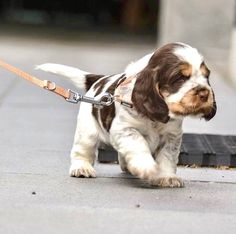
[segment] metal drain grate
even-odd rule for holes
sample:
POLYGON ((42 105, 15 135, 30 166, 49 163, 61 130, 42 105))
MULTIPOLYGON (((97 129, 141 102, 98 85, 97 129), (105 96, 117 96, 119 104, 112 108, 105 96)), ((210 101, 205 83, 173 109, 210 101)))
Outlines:
MULTIPOLYGON (((223 136, 219 135, 199 134, 184 134, 181 149, 179 160, 179 165, 186 165, 209 166, 219 166, 236 167, 236 136, 223 136)), ((103 162, 108 163, 117 162, 118 160, 117 152, 113 148, 109 147, 104 147, 99 149, 99 153, 98 158, 99 162, 103 162)))

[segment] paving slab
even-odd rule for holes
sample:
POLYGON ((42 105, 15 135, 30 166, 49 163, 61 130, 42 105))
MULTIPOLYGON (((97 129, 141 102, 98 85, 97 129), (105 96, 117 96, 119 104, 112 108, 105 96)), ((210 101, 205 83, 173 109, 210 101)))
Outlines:
POLYGON ((233 198, 236 194, 236 185, 228 184, 211 183, 187 182, 185 188, 181 189, 152 189, 146 183, 136 179, 114 178, 81 179, 71 178, 61 175, 23 174, 11 174, 5 173, 1 178, 1 192, 0 196, 1 204, 0 217, 1 215, 0 226, 5 233, 29 233, 34 229, 33 233, 77 233, 75 232, 83 233, 87 230, 88 233, 141 233, 145 232, 150 233, 157 229, 163 233, 172 233, 176 232, 187 233, 191 230, 191 233, 207 233, 210 231, 216 233, 221 233, 226 230, 229 233, 234 233, 236 209, 236 202, 233 198))

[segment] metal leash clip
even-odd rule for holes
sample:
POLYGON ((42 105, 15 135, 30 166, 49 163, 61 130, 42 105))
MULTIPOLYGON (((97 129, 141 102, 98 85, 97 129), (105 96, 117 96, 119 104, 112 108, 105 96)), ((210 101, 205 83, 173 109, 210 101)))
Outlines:
POLYGON ((69 94, 69 98, 64 99, 68 102, 76 104, 80 101, 81 97, 82 96, 78 93, 70 89, 68 89, 69 94))
POLYGON ((79 102, 86 102, 92 104, 97 108, 102 108, 105 106, 109 106, 114 102, 114 98, 112 94, 105 92, 107 93, 100 94, 94 97, 90 97, 84 96, 72 90, 68 89, 69 94, 70 92, 70 97, 65 100, 71 103, 77 104, 79 102))

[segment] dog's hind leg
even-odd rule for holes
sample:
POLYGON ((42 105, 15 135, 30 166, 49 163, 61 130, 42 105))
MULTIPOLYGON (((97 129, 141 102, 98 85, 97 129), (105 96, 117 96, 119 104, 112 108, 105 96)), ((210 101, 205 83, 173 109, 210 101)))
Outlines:
POLYGON ((76 131, 74 139, 74 143, 71 152, 71 159, 70 176, 75 177, 96 177, 96 174, 93 165, 96 157, 98 144, 98 128, 97 123, 95 119, 90 112, 91 108, 90 104, 81 103, 80 111, 78 117, 76 131))

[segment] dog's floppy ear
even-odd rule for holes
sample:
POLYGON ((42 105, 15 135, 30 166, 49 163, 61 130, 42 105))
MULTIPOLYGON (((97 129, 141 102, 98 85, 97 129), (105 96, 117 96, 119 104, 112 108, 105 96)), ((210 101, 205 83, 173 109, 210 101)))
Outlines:
POLYGON ((137 111, 137 112, 150 119, 153 121, 158 121, 163 123, 167 123, 169 119, 169 110, 167 105, 162 97, 159 92, 158 85, 156 82, 157 71, 150 69, 146 68, 137 75, 137 79, 133 90, 132 97, 132 101, 137 111))

